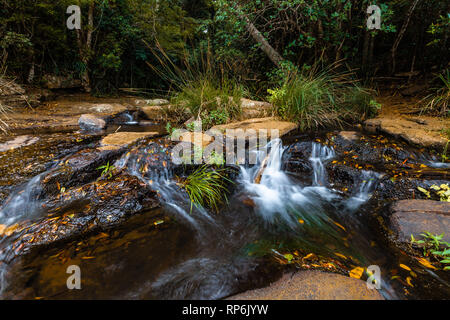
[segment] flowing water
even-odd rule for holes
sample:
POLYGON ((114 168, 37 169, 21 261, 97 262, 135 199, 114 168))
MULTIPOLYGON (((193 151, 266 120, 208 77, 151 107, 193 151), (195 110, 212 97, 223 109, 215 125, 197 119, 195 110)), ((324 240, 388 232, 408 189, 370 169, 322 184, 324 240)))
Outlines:
MULTIPOLYGON (((367 217, 374 207, 366 206, 382 174, 367 170, 361 170, 352 194, 347 196, 332 187, 328 181, 326 165, 335 159, 336 154, 333 148, 317 142, 311 142, 311 153, 308 159, 312 169, 311 176, 301 180, 285 170, 287 149, 280 140, 272 140, 264 150, 257 151, 258 164, 251 166, 240 166, 229 202, 218 214, 204 209, 192 208, 187 194, 178 186, 176 172, 169 166, 150 168, 145 157, 152 152, 152 144, 136 148, 116 161, 114 166, 124 170, 157 191, 163 208, 133 217, 123 226, 66 243, 62 246, 51 247, 40 253, 10 264, 0 263, 0 296, 10 285, 16 294, 22 290, 33 297, 60 298, 82 298, 219 299, 245 290, 263 286, 278 277, 283 269, 271 256, 276 255, 283 257, 283 253, 296 249, 335 259, 343 256, 340 266, 350 269, 359 266, 379 265, 382 270, 387 270, 407 257, 396 251, 388 251, 371 229, 367 217), (72 264, 80 265, 83 271, 84 290, 73 292, 65 290, 65 267, 72 264), (256 178, 264 168, 260 182, 256 178)), ((40 203, 35 200, 39 190, 41 175, 37 175, 9 198, 0 210, 0 224, 11 225, 19 221, 43 215, 40 203)), ((405 294, 392 284, 389 274, 384 273, 381 293, 388 299, 403 298, 405 294)), ((8 243, 0 241, 0 249, 5 249, 8 243)), ((436 274, 430 277, 443 281, 436 274)))

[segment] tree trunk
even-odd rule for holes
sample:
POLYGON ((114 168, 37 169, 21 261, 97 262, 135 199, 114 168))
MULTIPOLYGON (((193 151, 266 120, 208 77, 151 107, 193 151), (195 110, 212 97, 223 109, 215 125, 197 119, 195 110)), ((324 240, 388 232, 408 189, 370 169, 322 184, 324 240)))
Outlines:
POLYGON ((280 54, 271 46, 261 33, 247 17, 245 17, 246 25, 248 31, 255 41, 259 43, 262 51, 266 54, 273 63, 279 67, 280 67, 281 62, 284 60, 280 54))
POLYGON ((410 21, 413 12, 415 8, 420 0, 414 0, 407 12, 406 19, 399 33, 398 34, 396 39, 391 50, 392 67, 391 74, 394 74, 396 70, 396 55, 398 47, 406 31, 410 21))
POLYGON ((77 30, 77 39, 80 57, 81 61, 85 67, 81 75, 82 86, 86 92, 91 93, 91 83, 89 75, 89 71, 88 67, 89 65, 92 46, 92 37, 94 29, 94 16, 95 2, 92 0, 89 6, 88 17, 88 23, 86 33, 84 36, 81 31, 82 30, 77 30))
POLYGON ((363 44, 362 59, 362 69, 364 73, 366 73, 368 69, 367 64, 368 64, 368 60, 370 41, 370 32, 369 30, 365 30, 364 40, 363 44))

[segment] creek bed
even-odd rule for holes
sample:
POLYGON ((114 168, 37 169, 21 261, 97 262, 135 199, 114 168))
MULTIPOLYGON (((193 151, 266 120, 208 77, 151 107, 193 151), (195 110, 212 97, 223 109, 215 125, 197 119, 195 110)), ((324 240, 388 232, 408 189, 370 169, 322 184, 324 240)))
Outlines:
MULTIPOLYGON (((166 166, 156 167, 152 175, 146 175, 142 169, 154 165, 147 157, 165 146, 150 149, 148 140, 135 146, 116 163, 126 172, 149 184, 158 191, 161 208, 138 212, 122 223, 40 247, 14 259, 2 268, 3 298, 96 299, 220 299, 247 290, 262 287, 281 276, 283 271, 309 268, 346 274, 356 267, 379 266, 382 271, 382 294, 389 299, 449 299, 450 292, 448 272, 427 270, 416 259, 389 241, 385 235, 388 229, 385 222, 389 217, 389 205, 397 199, 380 191, 380 183, 397 191, 403 199, 412 196, 421 197, 420 193, 401 183, 389 186, 387 181, 413 180, 429 184, 439 181, 448 181, 447 170, 428 166, 439 161, 436 155, 430 155, 383 136, 366 136, 360 145, 341 145, 335 132, 324 132, 319 134, 288 137, 284 143, 272 143, 270 147, 270 161, 259 185, 252 180, 259 167, 241 167, 227 206, 217 213, 200 210, 191 211, 188 199, 177 187, 166 166), (66 290, 66 268, 71 265, 79 265, 82 271, 82 290, 66 290), (381 159, 370 158, 368 146, 385 146, 381 159), (314 253, 314 260, 295 259, 296 255, 307 257, 314 253), (362 151, 357 155, 343 151, 347 148, 362 151), (415 276, 411 276, 411 271, 400 268, 400 263, 412 269, 415 276), (290 264, 287 253, 294 258, 290 264)), ((54 153, 47 139, 48 148, 38 147, 25 152, 31 164, 41 158, 41 169, 28 174, 19 173, 16 183, 22 183, 50 166, 46 157, 54 153)), ((55 144, 55 148, 60 151, 55 160, 88 145, 72 143, 81 139, 71 137, 68 144, 55 144)), ((9 242, 5 239, 0 242, 0 249, 7 250, 9 242)), ((78 211, 70 205, 63 208, 69 213, 78 211)), ((4 156, 6 167, 16 162, 4 156)))

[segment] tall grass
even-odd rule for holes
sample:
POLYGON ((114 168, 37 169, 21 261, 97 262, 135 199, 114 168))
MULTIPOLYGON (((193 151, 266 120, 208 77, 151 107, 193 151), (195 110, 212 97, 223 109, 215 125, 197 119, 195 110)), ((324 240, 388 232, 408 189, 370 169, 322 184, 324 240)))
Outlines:
POLYGON ((334 71, 338 68, 337 64, 324 69, 319 69, 319 65, 317 64, 308 70, 298 71, 294 72, 287 76, 283 85, 273 90, 269 90, 270 95, 269 99, 274 105, 279 116, 283 119, 298 122, 302 130, 305 130, 332 125, 341 125, 347 121, 358 120, 370 117, 376 114, 377 107, 376 103, 372 100, 370 92, 358 86, 357 82, 353 80, 351 72, 339 73, 334 71))
POLYGON ((438 79, 441 83, 440 87, 434 89, 435 92, 427 96, 421 101, 422 103, 421 113, 426 113, 448 117, 450 114, 449 103, 450 105, 450 69, 446 69, 443 73, 439 74, 438 79))
MULTIPOLYGON (((158 43, 157 44, 157 51, 151 48, 159 64, 157 65, 148 64, 161 78, 170 84, 170 91, 171 109, 180 115, 180 109, 188 109, 191 116, 202 119, 204 130, 216 124, 222 124, 238 118, 241 113, 241 98, 247 95, 247 89, 233 77, 228 66, 217 62, 209 50, 204 50, 207 53, 190 53, 186 51, 184 55, 177 65, 158 43)), ((203 52, 203 50, 198 50, 197 52, 203 52)))
POLYGON ((210 208, 217 212, 219 211, 219 206, 226 202, 227 202, 227 191, 228 193, 227 185, 230 181, 227 177, 226 172, 227 168, 212 168, 206 165, 203 165, 178 184, 186 190, 191 202, 191 213, 194 206, 198 208, 210 208))

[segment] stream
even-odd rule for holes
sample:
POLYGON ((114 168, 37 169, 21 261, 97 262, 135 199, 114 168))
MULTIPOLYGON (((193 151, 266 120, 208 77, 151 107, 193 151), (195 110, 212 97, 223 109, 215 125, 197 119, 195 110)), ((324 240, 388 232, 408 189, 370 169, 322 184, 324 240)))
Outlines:
MULTIPOLYGON (((27 146, 0 152, 2 176, 0 180, 0 224, 12 230, 0 238, 0 299, 222 299, 247 290, 264 287, 281 277, 284 272, 310 268, 347 275, 349 271, 357 267, 379 266, 382 272, 381 294, 387 299, 450 298, 450 278, 447 272, 426 270, 409 254, 383 237, 383 228, 391 203, 405 195, 388 196, 391 191, 411 193, 410 183, 448 183, 448 163, 441 163, 436 155, 428 154, 387 137, 371 135, 358 147, 361 152, 356 156, 344 149, 335 131, 300 135, 293 135, 282 140, 272 140, 263 151, 257 151, 258 164, 231 167, 233 182, 227 204, 217 213, 204 209, 192 208, 188 196, 177 184, 177 178, 190 172, 169 163, 171 144, 163 138, 147 139, 116 153, 102 153, 97 157, 90 151, 97 146, 101 136, 84 135, 80 133, 40 134, 27 146), (76 264, 82 271, 82 290, 66 290, 67 268, 76 264), (99 176, 98 165, 111 160, 118 173, 109 180, 99 176), (383 162, 372 161, 367 145, 387 145, 383 162), (416 273, 413 287, 405 283, 399 264, 411 266, 416 273), (312 262, 297 263, 289 261, 288 256, 306 256, 312 253, 315 257, 312 262), (267 153, 268 157, 260 183, 254 183, 267 153), (67 175, 67 163, 83 168, 67 175), (414 159, 409 167, 398 169, 405 159, 414 159), (83 164, 89 156, 93 164, 83 164), (153 191, 155 198, 147 199, 153 191)), ((130 123, 129 131, 136 131, 137 124, 130 123)))

